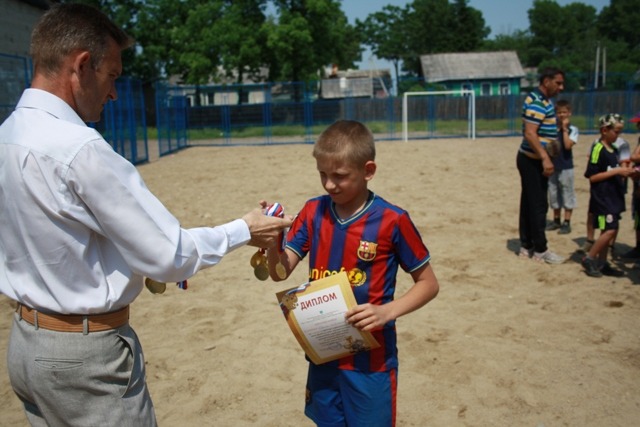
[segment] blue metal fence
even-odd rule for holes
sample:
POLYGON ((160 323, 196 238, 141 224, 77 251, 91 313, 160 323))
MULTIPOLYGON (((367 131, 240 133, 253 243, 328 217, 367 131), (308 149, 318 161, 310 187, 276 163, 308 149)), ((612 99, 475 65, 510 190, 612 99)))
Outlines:
MULTIPOLYGON (((294 143, 312 143, 322 130, 337 119, 352 119, 362 121, 370 127, 378 140, 401 140, 402 118, 402 98, 391 96, 385 98, 351 97, 324 99, 318 97, 317 84, 300 84, 264 83, 255 85, 233 86, 188 86, 164 87, 158 94, 158 104, 172 105, 171 113, 158 114, 158 134, 168 135, 161 154, 192 145, 252 145, 294 143), (167 101, 177 97, 182 100, 183 111, 177 111, 177 104, 167 101)), ((420 139, 455 137, 467 137, 469 133, 469 100, 464 96, 441 95, 409 98, 409 111, 410 139, 420 139)), ((629 118, 640 108, 640 92, 634 89, 617 91, 562 93, 559 98, 568 100, 572 106, 574 120, 584 134, 597 133, 596 124, 599 116, 608 112, 618 112, 629 118)), ((476 138, 521 135, 521 109, 526 93, 516 95, 480 96, 475 99, 476 138)), ((627 122, 627 131, 633 131, 635 127, 627 122)))
POLYGON ((144 98, 140 80, 125 77, 116 81, 116 89, 119 97, 116 101, 107 103, 103 114, 102 121, 98 124, 103 136, 112 146, 114 150, 134 164, 148 162, 149 156, 146 117, 144 98))
POLYGON ((156 120, 158 139, 158 147, 159 155, 162 156, 176 151, 183 148, 187 147, 187 122, 188 106, 184 89, 180 87, 171 87, 162 83, 158 83, 155 87, 156 94, 155 98, 156 102, 156 120))
POLYGON ((30 60, 25 57, 4 54, 0 53, 0 123, 4 121, 11 113, 14 109, 17 102, 25 88, 29 87, 31 79, 31 68, 30 60))

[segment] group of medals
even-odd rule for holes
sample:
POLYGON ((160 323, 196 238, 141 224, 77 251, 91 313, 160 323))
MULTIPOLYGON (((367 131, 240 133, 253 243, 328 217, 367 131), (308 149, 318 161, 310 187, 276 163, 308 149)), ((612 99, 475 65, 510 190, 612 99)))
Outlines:
MULTIPOLYGON (((268 260, 266 254, 266 248, 261 248, 250 258, 250 264, 254 270, 254 274, 257 279, 264 281, 269 278, 269 269, 268 260)), ((265 212, 265 215, 271 216, 284 217, 284 208, 278 203, 274 203, 273 205, 269 206, 265 212)), ((278 261, 275 267, 276 274, 281 279, 285 279, 287 274, 284 266, 281 262, 278 256, 278 261)), ((280 243, 278 247, 278 254, 284 253, 285 236, 282 232, 279 237, 280 243)))

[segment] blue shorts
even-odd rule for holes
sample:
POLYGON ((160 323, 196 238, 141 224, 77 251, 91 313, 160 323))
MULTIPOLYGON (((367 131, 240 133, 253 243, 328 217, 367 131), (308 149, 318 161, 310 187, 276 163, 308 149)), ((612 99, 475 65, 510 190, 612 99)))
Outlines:
POLYGON ((310 364, 308 373, 305 408, 305 414, 316 423, 318 427, 383 427, 395 426, 397 385, 397 368, 384 372, 366 372, 341 370, 334 366, 310 364))

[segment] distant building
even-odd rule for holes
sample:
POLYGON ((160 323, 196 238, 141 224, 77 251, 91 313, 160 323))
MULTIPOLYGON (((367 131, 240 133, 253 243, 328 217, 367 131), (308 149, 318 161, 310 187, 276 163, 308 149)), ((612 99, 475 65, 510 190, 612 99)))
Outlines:
POLYGON ((329 75, 329 78, 322 79, 321 86, 320 97, 324 99, 336 99, 350 97, 384 98, 389 96, 389 92, 392 84, 390 71, 386 69, 380 70, 355 70, 339 71, 335 66, 329 75))
POLYGON ((485 52, 451 53, 424 55, 420 57, 424 78, 426 83, 442 85, 447 90, 459 90, 464 89, 473 90, 477 96, 520 94, 521 80, 526 75, 515 51, 500 51, 498 52, 485 52))
POLYGON ((184 84, 179 76, 171 76, 168 80, 169 85, 174 86, 182 87, 185 96, 186 96, 190 106, 208 106, 250 104, 259 104, 264 103, 267 98, 265 93, 270 90, 272 97, 274 90, 267 82, 268 73, 268 69, 263 67, 255 74, 244 73, 240 82, 238 84, 238 75, 237 70, 233 70, 228 76, 223 68, 219 65, 215 79, 210 80, 209 83, 201 85, 190 85, 184 84))

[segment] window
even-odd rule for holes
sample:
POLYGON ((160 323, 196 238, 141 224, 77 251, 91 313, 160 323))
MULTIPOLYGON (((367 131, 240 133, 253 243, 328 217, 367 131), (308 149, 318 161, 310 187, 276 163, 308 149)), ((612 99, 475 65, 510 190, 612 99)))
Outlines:
POLYGON ((499 93, 502 95, 510 95, 511 93, 510 86, 508 83, 502 82, 504 83, 500 83, 499 88, 499 93))
POLYGON ((481 95, 491 95, 491 84, 489 83, 482 83, 481 88, 481 95))

